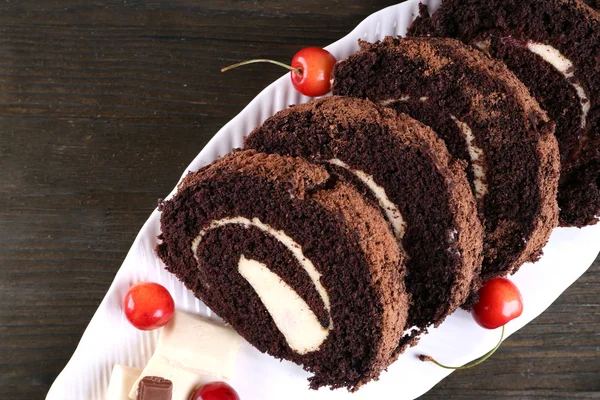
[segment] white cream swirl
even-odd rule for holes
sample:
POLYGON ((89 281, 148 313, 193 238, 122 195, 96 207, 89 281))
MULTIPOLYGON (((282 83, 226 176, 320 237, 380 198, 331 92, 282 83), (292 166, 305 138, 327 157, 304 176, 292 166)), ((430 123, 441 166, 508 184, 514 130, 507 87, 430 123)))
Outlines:
POLYGON ((263 263, 241 256, 238 262, 238 271, 251 285, 268 311, 277 327, 284 336, 290 348, 299 354, 304 354, 318 350, 327 337, 333 326, 331 316, 329 296, 320 281, 321 275, 310 260, 304 256, 301 246, 283 231, 275 229, 256 218, 250 219, 243 217, 233 217, 214 221, 206 228, 201 230, 192 242, 191 248, 195 257, 199 244, 208 231, 227 225, 234 224, 246 227, 255 227, 273 237, 290 251, 308 275, 322 300, 330 319, 328 328, 323 328, 317 317, 303 299, 286 283, 263 263))

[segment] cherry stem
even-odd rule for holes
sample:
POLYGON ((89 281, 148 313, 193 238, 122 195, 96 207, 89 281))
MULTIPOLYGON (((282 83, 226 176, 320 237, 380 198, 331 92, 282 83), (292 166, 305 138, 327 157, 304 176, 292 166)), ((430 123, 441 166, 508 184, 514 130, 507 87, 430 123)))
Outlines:
POLYGON ((497 349, 501 346, 502 341, 504 337, 505 330, 505 326, 502 326, 501 337, 499 341, 495 347, 479 359, 466 364, 462 366, 458 367, 447 366, 438 362, 432 357, 423 355, 419 355, 419 359, 424 362, 428 361, 432 362, 441 367, 446 369, 459 370, 468 369, 476 366, 488 359, 491 355, 495 353, 497 349))
POLYGON ((274 60, 266 59, 252 59, 254 60, 249 60, 237 63, 226 67, 221 69, 221 72, 225 72, 232 69, 242 66, 255 63, 269 63, 274 64, 287 69, 291 71, 295 72, 299 75, 302 75, 302 69, 292 67, 284 63, 279 62, 274 60))

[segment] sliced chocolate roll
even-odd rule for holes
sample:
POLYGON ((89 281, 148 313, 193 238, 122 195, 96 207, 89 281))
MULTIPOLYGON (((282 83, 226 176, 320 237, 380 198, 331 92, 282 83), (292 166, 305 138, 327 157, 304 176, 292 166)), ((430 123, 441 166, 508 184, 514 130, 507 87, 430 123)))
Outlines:
POLYGON ((374 44, 361 42, 361 51, 338 63, 334 69, 333 94, 365 98, 407 114, 431 127, 445 142, 451 155, 469 163, 467 170, 478 205, 485 232, 482 278, 485 280, 515 272, 522 264, 539 258, 552 230, 557 224, 557 207, 556 196, 559 171, 559 157, 553 123, 530 95, 527 88, 501 63, 489 59, 481 53, 453 39, 432 38, 388 39, 374 44))
POLYGON ((583 226, 596 223, 600 215, 600 67, 600 14, 579 0, 443 0, 439 9, 430 17, 425 6, 421 6, 421 15, 409 30, 409 35, 431 35, 457 38, 480 49, 492 57, 503 61, 530 90, 533 95, 556 123, 556 135, 559 143, 562 166, 558 197, 561 225, 583 226))
POLYGON ((444 144, 429 128, 405 115, 398 115, 392 110, 377 106, 369 101, 354 98, 328 97, 292 107, 278 113, 252 132, 246 139, 245 146, 263 152, 305 157, 328 167, 331 172, 360 190, 363 195, 381 208, 408 257, 406 284, 413 300, 407 327, 425 328, 431 324, 438 325, 467 298, 472 284, 476 286, 481 261, 482 241, 482 229, 477 217, 475 202, 465 175, 463 162, 453 162, 444 144))
POLYGON ((262 154, 251 150, 229 155, 186 177, 173 198, 161 204, 161 232, 157 253, 170 271, 242 336, 261 351, 302 365, 315 375, 310 378, 312 389, 322 386, 343 387, 354 390, 380 374, 398 355, 397 345, 402 335, 408 308, 408 300, 403 281, 405 271, 401 253, 390 228, 378 209, 368 204, 355 189, 340 181, 335 181, 325 169, 301 159, 262 154))

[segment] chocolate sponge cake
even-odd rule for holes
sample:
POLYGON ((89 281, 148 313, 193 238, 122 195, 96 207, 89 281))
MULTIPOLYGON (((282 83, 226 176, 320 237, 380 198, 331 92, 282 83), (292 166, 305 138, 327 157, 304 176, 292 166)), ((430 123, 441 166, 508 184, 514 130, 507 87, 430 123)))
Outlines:
POLYGON ((328 97, 286 109, 267 120, 246 138, 245 146, 262 152, 293 156, 301 156, 325 166, 335 175, 354 186, 375 205, 380 207, 390 224, 401 246, 408 255, 406 284, 414 302, 409 312, 408 327, 425 328, 432 324, 438 325, 467 298, 472 284, 476 286, 481 261, 482 241, 482 229, 478 220, 475 202, 464 171, 466 163, 452 161, 444 144, 429 128, 407 116, 376 105, 370 101, 353 98, 328 97))
POLYGON ((403 258, 390 227, 377 208, 372 206, 351 186, 334 178, 324 168, 296 158, 262 154, 250 150, 235 152, 184 178, 175 196, 161 204, 161 232, 157 253, 169 270, 214 311, 260 351, 301 364, 315 375, 310 379, 313 389, 322 386, 345 387, 352 391, 379 375, 398 355, 397 345, 403 333, 409 301, 404 286, 403 258))
POLYGON ((443 0, 439 9, 430 17, 425 6, 421 6, 421 15, 409 30, 409 35, 431 35, 457 38, 480 49, 490 56, 503 61, 530 90, 533 95, 557 124, 556 135, 559 143, 562 166, 559 189, 560 223, 564 225, 582 226, 597 223, 600 213, 600 14, 579 0, 443 0))
POLYGON ((493 60, 454 39, 424 38, 397 39, 388 37, 383 42, 372 43, 360 42, 361 50, 335 66, 333 89, 334 94, 368 99, 407 114, 429 126, 444 140, 451 154, 469 164, 467 170, 478 205, 485 232, 482 276, 484 280, 514 272, 525 262, 536 261, 556 224, 558 211, 556 197, 559 172, 559 156, 553 123, 530 95, 527 88, 501 63, 493 60))

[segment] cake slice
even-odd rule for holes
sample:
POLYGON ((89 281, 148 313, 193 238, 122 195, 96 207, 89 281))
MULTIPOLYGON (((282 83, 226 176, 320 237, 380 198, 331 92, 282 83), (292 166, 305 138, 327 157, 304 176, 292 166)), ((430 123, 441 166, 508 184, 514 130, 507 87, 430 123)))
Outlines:
POLYGON ((408 255, 406 284, 413 301, 409 314, 407 327, 425 328, 431 325, 439 325, 445 318, 465 301, 471 288, 477 288, 482 248, 482 229, 477 217, 476 206, 464 171, 465 163, 453 162, 444 144, 429 128, 407 116, 378 106, 367 100, 334 96, 291 107, 268 119, 246 138, 245 146, 262 152, 304 157, 326 166, 333 174, 357 188, 388 220, 398 241, 408 255))
POLYGON ((157 253, 171 271, 210 308, 260 351, 301 364, 315 375, 310 378, 312 389, 323 386, 342 387, 354 390, 379 375, 398 355, 397 346, 403 332, 409 303, 404 284, 403 256, 387 223, 377 208, 370 206, 352 186, 335 179, 323 168, 298 158, 264 154, 249 150, 231 154, 188 176, 182 181, 175 196, 161 204, 161 232, 157 253))
POLYGON ((436 13, 430 17, 425 6, 421 6, 421 15, 409 30, 409 35, 431 35, 457 38, 480 49, 486 54, 505 63, 529 89, 531 93, 557 124, 556 133, 560 149, 562 167, 558 196, 561 225, 580 227, 597 222, 600 215, 600 67, 600 14, 579 0, 444 0, 436 13))
POLYGON ((553 123, 530 95, 527 88, 501 63, 491 60, 481 53, 454 39, 432 38, 388 38, 375 44, 361 42, 359 52, 340 62, 334 68, 333 94, 364 98, 407 114, 431 127, 445 142, 452 156, 468 162, 467 170, 485 231, 482 277, 485 280, 515 272, 524 262, 535 261, 539 258, 552 230, 557 224, 558 209, 556 199, 559 170, 559 156, 553 123))

